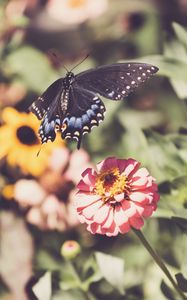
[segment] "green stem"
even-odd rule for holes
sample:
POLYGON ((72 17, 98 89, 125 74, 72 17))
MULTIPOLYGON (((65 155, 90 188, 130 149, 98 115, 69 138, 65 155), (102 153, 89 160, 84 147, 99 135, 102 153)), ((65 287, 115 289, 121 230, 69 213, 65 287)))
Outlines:
POLYGON ((90 292, 89 291, 85 291, 82 287, 81 289, 81 280, 79 275, 77 271, 77 269, 74 262, 72 261, 68 261, 69 265, 71 266, 72 270, 76 276, 80 284, 80 289, 82 293, 84 296, 85 300, 93 300, 93 298, 90 292))
POLYGON ((140 230, 133 229, 133 230, 136 235, 140 240, 149 253, 157 264, 161 269, 167 277, 170 282, 171 283, 173 287, 183 300, 187 300, 187 298, 181 290, 173 278, 170 272, 160 257, 151 246, 143 234, 140 230))

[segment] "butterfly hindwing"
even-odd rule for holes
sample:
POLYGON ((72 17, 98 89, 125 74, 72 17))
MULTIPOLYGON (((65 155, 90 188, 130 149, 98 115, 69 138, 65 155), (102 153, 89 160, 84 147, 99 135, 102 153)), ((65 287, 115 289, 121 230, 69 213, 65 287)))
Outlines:
POLYGON ((76 139, 78 142, 78 147, 79 149, 82 137, 85 133, 90 132, 93 127, 98 126, 100 122, 104 119, 105 106, 99 97, 94 93, 87 90, 81 88, 75 84, 71 86, 69 94, 69 100, 67 112, 66 116, 63 120, 62 125, 62 138, 64 139, 68 138, 72 139, 76 139))
POLYGON ((141 63, 135 63, 122 63, 105 66, 103 66, 80 73, 76 77, 76 82, 84 88, 97 93, 109 99, 114 100, 119 100, 123 99, 127 96, 151 76, 158 71, 158 68, 149 64, 141 63))

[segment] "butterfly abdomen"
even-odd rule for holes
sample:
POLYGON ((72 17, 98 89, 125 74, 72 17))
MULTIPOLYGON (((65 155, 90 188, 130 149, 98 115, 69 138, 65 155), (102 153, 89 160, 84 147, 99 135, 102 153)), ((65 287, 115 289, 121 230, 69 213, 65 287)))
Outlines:
POLYGON ((62 113, 62 115, 65 115, 68 107, 69 99, 69 88, 67 91, 67 89, 63 91, 60 98, 60 109, 62 113))

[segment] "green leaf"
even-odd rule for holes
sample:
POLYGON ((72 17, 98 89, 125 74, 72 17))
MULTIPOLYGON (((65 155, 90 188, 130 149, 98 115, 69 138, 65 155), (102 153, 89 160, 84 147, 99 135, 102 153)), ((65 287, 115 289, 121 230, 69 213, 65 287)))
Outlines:
POLYGON ((179 287, 183 292, 187 293, 187 280, 183 275, 182 273, 177 273, 175 276, 179 287))
POLYGON ((4 66, 4 71, 10 76, 16 76, 32 91, 39 93, 43 92, 58 76, 54 70, 53 70, 44 54, 34 48, 27 46, 23 46, 10 53, 7 57, 4 66))
POLYGON ((147 111, 141 111, 129 109, 122 110, 122 108, 118 115, 119 120, 122 126, 123 126, 130 129, 133 128, 141 128, 143 129, 148 128, 151 126, 156 126, 160 124, 160 123, 164 121, 164 117, 162 115, 159 111, 155 111, 151 110, 147 111))
POLYGON ((83 276, 85 279, 82 283, 81 285, 84 291, 88 291, 89 289, 89 287, 92 283, 100 281, 103 277, 100 271, 96 262, 95 257, 91 256, 85 263, 83 267, 83 276))
POLYGON ((148 145, 149 145, 147 154, 149 159, 149 164, 152 171, 155 177, 160 181, 172 180, 177 177, 182 175, 185 174, 186 170, 185 169, 185 165, 183 160, 180 156, 176 147, 167 137, 168 136, 163 136, 154 132, 150 131, 148 132, 147 133, 147 137, 148 145))
POLYGON ((104 278, 115 288, 123 295, 125 294, 124 289, 124 260, 123 260, 120 258, 105 254, 100 252, 96 252, 95 255, 97 263, 104 278))
POLYGON ((60 272, 60 275, 62 280, 60 282, 60 288, 64 291, 66 291, 77 288, 81 288, 81 282, 79 278, 78 274, 77 274, 75 269, 71 263, 72 262, 66 262, 64 263, 62 268, 60 272))
POLYGON ((62 264, 56 259, 46 251, 42 250, 39 250, 37 254, 36 261, 40 269, 51 271, 61 270, 60 269, 62 268, 62 264))
POLYGON ((173 180, 173 181, 171 185, 171 192, 172 196, 174 196, 177 200, 177 202, 179 202, 183 204, 187 203, 187 176, 181 176, 173 180))
POLYGON ((59 291, 53 295, 52 300, 76 300, 74 299, 79 300, 88 299, 89 297, 89 300, 98 300, 92 295, 94 294, 87 293, 85 297, 85 292, 84 294, 81 290, 75 289, 74 290, 64 291, 59 291))
POLYGON ((175 22, 173 22, 172 25, 173 28, 177 37, 181 44, 183 44, 187 49, 187 33, 186 29, 179 24, 175 22))
POLYGON ((39 280, 34 286, 33 289, 34 294, 35 294, 38 299, 39 300, 51 300, 52 293, 51 282, 51 274, 50 272, 46 272, 39 280))

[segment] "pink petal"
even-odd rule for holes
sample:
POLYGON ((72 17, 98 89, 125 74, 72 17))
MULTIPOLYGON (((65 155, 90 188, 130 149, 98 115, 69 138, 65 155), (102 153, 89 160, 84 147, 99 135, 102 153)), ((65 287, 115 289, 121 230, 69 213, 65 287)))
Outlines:
POLYGON ((107 218, 109 214, 109 212, 110 206, 105 204, 95 213, 95 214, 93 218, 93 221, 100 224, 104 222, 107 218))
POLYGON ((91 169, 87 169, 87 173, 84 175, 83 179, 86 184, 89 185, 95 186, 96 177, 96 173, 95 170, 94 170, 90 168, 91 169))
POLYGON ((142 216, 146 217, 150 217, 155 209, 155 207, 151 205, 147 206, 149 205, 145 206, 144 205, 144 210, 142 216))
POLYGON ((128 219, 123 208, 124 207, 117 207, 115 208, 114 217, 115 222, 118 226, 122 226, 121 225, 128 222, 128 219))
POLYGON ((110 157, 106 159, 97 164, 97 168, 99 172, 108 170, 114 168, 118 167, 117 160, 115 157, 110 157))
POLYGON ((125 213, 128 218, 130 218, 137 214, 135 206, 129 201, 126 201, 122 202, 122 207, 125 212, 125 213))
POLYGON ((140 204, 138 203, 133 204, 135 205, 137 213, 138 213, 138 215, 142 216, 144 212, 144 208, 145 206, 138 205, 140 204))
POLYGON ((123 234, 129 232, 130 228, 129 222, 127 222, 125 223, 120 226, 119 227, 121 233, 123 234))
POLYGON ((130 220, 130 225, 136 229, 140 229, 144 224, 144 222, 142 218, 138 217, 134 216, 136 217, 132 217, 130 220))
POLYGON ((132 192, 129 196, 129 198, 133 201, 142 203, 143 202, 147 199, 147 195, 143 193, 139 192, 132 192))
POLYGON ((87 226, 87 230, 91 232, 93 234, 95 234, 98 229, 99 225, 96 223, 92 223, 87 226))
POLYGON ((124 200, 124 193, 120 193, 122 194, 118 194, 114 196, 114 199, 118 202, 122 202, 120 201, 124 200))
POLYGON ((119 229, 119 230, 121 233, 125 233, 129 231, 130 229, 130 227, 127 216, 126 217, 125 210, 122 208, 124 207, 116 207, 115 212, 114 218, 117 225, 118 225, 119 229))
POLYGON ((81 179, 79 183, 77 184, 77 188, 81 191, 93 191, 93 187, 89 185, 88 185, 81 179))
POLYGON ((119 231, 118 227, 116 226, 114 222, 113 222, 110 228, 111 229, 107 231, 106 233, 107 237, 108 235, 109 237, 118 235, 119 231))
POLYGON ((148 181, 149 180, 145 177, 140 177, 136 176, 135 178, 133 175, 132 180, 132 185, 133 189, 135 187, 141 187, 141 186, 145 187, 148 181))
POLYGON ((127 165, 123 173, 125 173, 123 174, 129 178, 131 178, 135 172, 136 172, 140 165, 140 163, 133 159, 128 159, 127 161, 127 165))
POLYGON ((114 220, 113 212, 113 208, 110 207, 110 209, 108 217, 105 222, 106 223, 102 224, 102 228, 106 229, 110 228, 114 220))
POLYGON ((135 177, 145 177, 149 176, 149 173, 147 169, 143 167, 139 169, 134 173, 133 177, 134 176, 135 177))
POLYGON ((91 177, 89 178, 93 177, 97 176, 97 175, 96 171, 92 168, 88 168, 80 175, 84 178, 87 174, 88 175, 91 177))
POLYGON ((91 195, 77 194, 76 200, 74 202, 76 209, 81 210, 85 207, 86 207, 100 200, 100 197, 97 195, 91 195))
POLYGON ((86 216, 85 217, 85 218, 90 219, 94 216, 99 208, 103 205, 103 201, 101 200, 99 200, 96 202, 91 205, 90 205, 82 210, 82 215, 86 216))
POLYGON ((121 174, 123 172, 127 165, 128 164, 128 160, 126 159, 117 159, 118 168, 119 168, 121 174))
POLYGON ((161 196, 157 193, 154 193, 153 196, 153 201, 157 203, 159 201, 160 197, 161 196))

